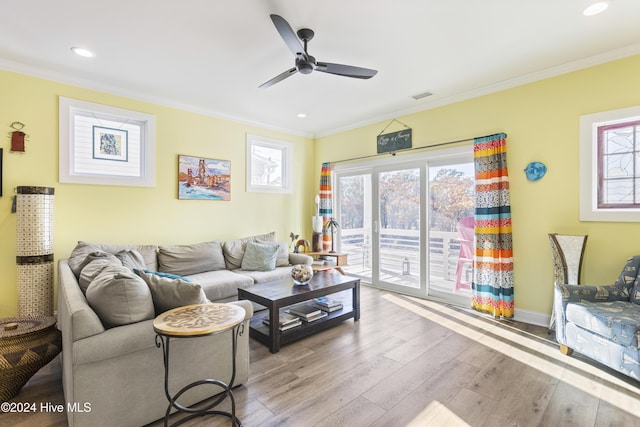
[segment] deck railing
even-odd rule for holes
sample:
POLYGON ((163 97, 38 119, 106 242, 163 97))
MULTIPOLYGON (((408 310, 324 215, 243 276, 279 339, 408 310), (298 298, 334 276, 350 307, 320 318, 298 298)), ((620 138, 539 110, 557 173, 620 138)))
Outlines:
MULTIPOLYGON (((402 275, 408 273, 415 276, 420 272, 419 230, 381 229, 380 234, 380 268, 382 272, 394 275, 402 275)), ((454 281, 460 248, 457 232, 430 231, 429 236, 428 248, 430 264, 429 272, 432 279, 450 281, 454 281)), ((362 228, 358 229, 341 229, 341 252, 349 254, 349 265, 356 270, 360 267, 364 271, 370 271, 371 267, 371 228, 362 228)))

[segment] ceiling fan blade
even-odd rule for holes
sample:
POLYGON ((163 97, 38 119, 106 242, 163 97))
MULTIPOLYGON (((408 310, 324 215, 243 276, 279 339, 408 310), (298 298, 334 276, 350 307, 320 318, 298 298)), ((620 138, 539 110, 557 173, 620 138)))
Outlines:
POLYGON ((259 86, 259 88, 266 88, 271 86, 291 76, 296 73, 297 73, 298 69, 294 67, 282 73, 266 82, 259 86))
POLYGON ((315 65, 317 65, 316 70, 322 72, 345 76, 350 77, 364 79, 369 79, 377 74, 377 70, 370 69, 359 67, 340 64, 319 62, 315 65))
POLYGON ((302 55, 306 58, 307 56, 303 46, 300 40, 289 24, 285 19, 280 16, 275 14, 271 14, 270 16, 273 23, 282 38, 292 52, 295 56, 302 55))

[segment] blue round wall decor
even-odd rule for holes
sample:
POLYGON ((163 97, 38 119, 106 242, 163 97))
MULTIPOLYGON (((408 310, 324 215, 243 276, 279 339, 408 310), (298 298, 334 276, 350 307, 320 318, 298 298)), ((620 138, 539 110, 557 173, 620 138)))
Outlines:
POLYGON ((527 178, 530 181, 536 181, 540 179, 546 174, 547 168, 543 163, 539 162, 530 162, 524 170, 527 178))

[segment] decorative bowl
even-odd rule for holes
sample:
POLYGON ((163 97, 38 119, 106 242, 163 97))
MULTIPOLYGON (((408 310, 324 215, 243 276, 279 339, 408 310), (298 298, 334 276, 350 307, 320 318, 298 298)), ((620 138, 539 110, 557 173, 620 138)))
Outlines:
POLYGON ((313 276, 313 270, 311 265, 294 265, 291 271, 291 275, 295 285, 304 285, 308 284, 311 280, 313 276))

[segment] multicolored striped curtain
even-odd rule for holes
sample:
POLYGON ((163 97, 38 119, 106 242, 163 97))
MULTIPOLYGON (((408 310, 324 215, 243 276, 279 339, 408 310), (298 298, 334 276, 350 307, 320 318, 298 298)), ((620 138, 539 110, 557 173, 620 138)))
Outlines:
POLYGON ((474 139, 475 187, 475 213, 474 217, 475 239, 474 270, 472 288, 472 309, 490 314, 496 317, 510 318, 514 317, 512 239, 512 231, 508 174, 506 156, 506 134, 502 133, 474 139))
MULTIPOLYGON (((319 214, 323 219, 323 224, 324 226, 332 218, 332 196, 331 173, 331 167, 330 163, 323 163, 322 166, 320 180, 320 199, 319 214)), ((328 230, 323 233, 323 251, 328 253, 331 249, 331 234, 328 230)), ((326 227, 323 226, 323 232, 326 227)))

